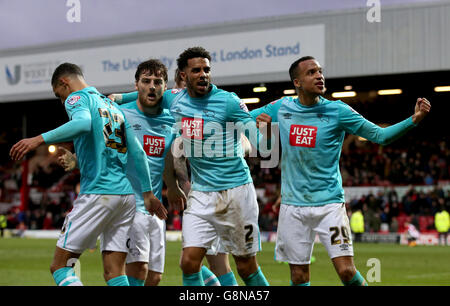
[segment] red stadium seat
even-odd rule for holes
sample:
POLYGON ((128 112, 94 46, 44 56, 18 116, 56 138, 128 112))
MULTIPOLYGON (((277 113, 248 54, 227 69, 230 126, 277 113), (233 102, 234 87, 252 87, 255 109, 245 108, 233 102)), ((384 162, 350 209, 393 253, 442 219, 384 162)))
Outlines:
POLYGON ((426 216, 420 216, 419 219, 419 231, 421 232, 425 232, 427 231, 428 221, 426 216))
POLYGON ((405 222, 408 221, 409 217, 408 216, 404 214, 400 214, 397 218, 398 226, 398 232, 404 232, 406 230, 405 226, 405 222))

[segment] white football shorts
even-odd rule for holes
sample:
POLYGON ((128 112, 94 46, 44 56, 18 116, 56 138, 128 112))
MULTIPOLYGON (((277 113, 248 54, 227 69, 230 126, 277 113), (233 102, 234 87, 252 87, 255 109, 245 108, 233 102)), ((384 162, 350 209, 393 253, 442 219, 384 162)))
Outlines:
POLYGON ((166 240, 166 230, 165 221, 158 218, 158 217, 149 215, 139 211, 137 211, 134 218, 133 224, 129 232, 129 237, 127 241, 128 253, 126 261, 127 263, 140 262, 144 262, 148 263, 148 269, 155 272, 163 273, 164 271, 166 240))
POLYGON ((220 241, 220 239, 217 235, 217 237, 213 242, 211 245, 211 247, 207 250, 206 255, 216 255, 219 253, 227 253, 225 249, 220 241))
POLYGON ((316 234, 318 234, 320 241, 326 248, 330 258, 345 256, 353 256, 353 248, 350 229, 349 222, 344 203, 334 203, 321 206, 311 207, 306 207, 281 204, 279 216, 276 245, 275 250, 275 259, 293 264, 300 265, 310 264, 316 234))
POLYGON ((98 237, 100 237, 101 245, 101 251, 107 251, 128 252, 126 245, 129 230, 132 224, 136 209, 134 195, 109 195, 87 194, 80 194, 73 204, 73 209, 66 217, 57 243, 57 247, 80 255, 84 250, 95 248, 98 237))
POLYGON ((222 191, 212 192, 204 192, 192 190, 189 194, 187 202, 187 207, 183 215, 182 234, 183 248, 190 247, 199 247, 208 249, 212 246, 218 236, 222 247, 221 253, 229 252, 237 256, 252 256, 261 250, 260 234, 258 224, 258 219, 259 207, 257 202, 256 193, 253 184, 249 183, 237 187, 222 191))

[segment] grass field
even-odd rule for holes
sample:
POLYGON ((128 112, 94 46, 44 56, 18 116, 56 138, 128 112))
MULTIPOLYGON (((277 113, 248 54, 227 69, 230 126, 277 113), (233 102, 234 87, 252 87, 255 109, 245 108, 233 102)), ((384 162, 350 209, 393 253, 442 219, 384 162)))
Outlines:
MULTIPOLYGON (((412 247, 388 244, 361 244, 354 244, 356 266, 364 277, 373 266, 367 266, 369 258, 377 258, 380 263, 380 274, 381 282, 369 282, 369 286, 425 285, 446 286, 450 285, 450 247, 436 246, 420 246, 412 247)), ((49 239, 31 239, 8 238, 0 240, 0 286, 31 286, 36 285, 43 286, 54 285, 49 269, 55 246, 57 240, 49 239)), ((289 269, 288 265, 275 262, 273 258, 274 243, 263 243, 263 250, 258 256, 258 261, 266 277, 272 286, 284 286, 289 285, 289 269)), ((341 284, 328 257, 326 250, 321 244, 315 244, 314 255, 317 260, 311 266, 311 285, 328 286, 340 286, 341 284)), ((80 258, 81 279, 84 284, 90 286, 104 286, 100 252, 97 250, 92 252, 86 251, 80 258)), ((168 242, 165 271, 161 286, 181 286, 181 271, 178 266, 181 242, 168 242)), ((233 270, 237 276, 233 261, 232 263, 233 270)), ((243 285, 242 281, 238 278, 239 285, 243 285)))

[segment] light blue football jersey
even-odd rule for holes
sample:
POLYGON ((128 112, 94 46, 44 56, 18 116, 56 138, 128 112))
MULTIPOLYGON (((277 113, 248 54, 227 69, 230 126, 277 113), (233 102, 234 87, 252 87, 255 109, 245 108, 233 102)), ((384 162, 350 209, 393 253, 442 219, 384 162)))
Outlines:
POLYGON ((299 103, 299 100, 291 97, 286 97, 252 111, 251 115, 255 118, 262 113, 266 113, 272 117, 272 122, 278 122, 282 149, 281 166, 281 185, 282 203, 299 206, 319 206, 327 204, 345 202, 339 165, 340 155, 345 133, 361 136, 371 141, 385 145, 395 140, 415 126, 410 117, 405 120, 387 128, 381 128, 365 119, 348 105, 341 101, 331 101, 321 97, 318 103, 312 106, 305 106, 299 103))
MULTIPOLYGON (((176 135, 171 131, 175 122, 168 109, 163 109, 161 113, 156 115, 148 115, 144 113, 139 109, 136 100, 135 102, 124 104, 121 108, 127 120, 130 124, 141 145, 144 149, 151 172, 153 193, 162 202, 163 173, 165 165, 165 157, 176 135)), ((133 163, 128 163, 127 168, 127 175, 135 192, 136 204, 137 210, 145 214, 149 214, 145 207, 141 189, 140 178, 133 163)))
POLYGON ((76 154, 80 171, 80 194, 133 194, 132 188, 127 178, 125 173, 128 154, 126 139, 126 129, 128 125, 122 113, 119 109, 117 105, 98 92, 96 88, 92 87, 88 87, 73 93, 65 100, 65 108, 70 120, 76 112, 84 111, 90 113, 91 119, 91 132, 81 135, 73 140, 76 154))
POLYGON ((233 93, 219 89, 212 84, 210 92, 201 98, 193 98, 189 96, 186 89, 182 90, 176 89, 166 91, 164 95, 164 107, 170 107, 171 113, 177 124, 178 130, 183 140, 184 149, 191 166, 191 172, 192 190, 208 192, 225 190, 252 182, 248 166, 244 158, 240 140, 241 125, 245 125, 252 135, 258 134, 255 121, 250 115, 244 103, 233 93))

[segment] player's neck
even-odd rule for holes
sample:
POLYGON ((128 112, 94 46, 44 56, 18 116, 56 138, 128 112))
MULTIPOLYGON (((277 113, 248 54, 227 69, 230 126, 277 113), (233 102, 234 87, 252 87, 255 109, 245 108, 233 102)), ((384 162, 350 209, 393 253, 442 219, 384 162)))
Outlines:
POLYGON ((74 79, 71 83, 70 85, 72 92, 83 90, 85 88, 90 86, 83 80, 81 79, 74 79))
POLYGON ((299 92, 298 95, 299 103, 305 106, 312 106, 316 104, 320 101, 320 96, 315 94, 310 94, 303 92, 299 92))

